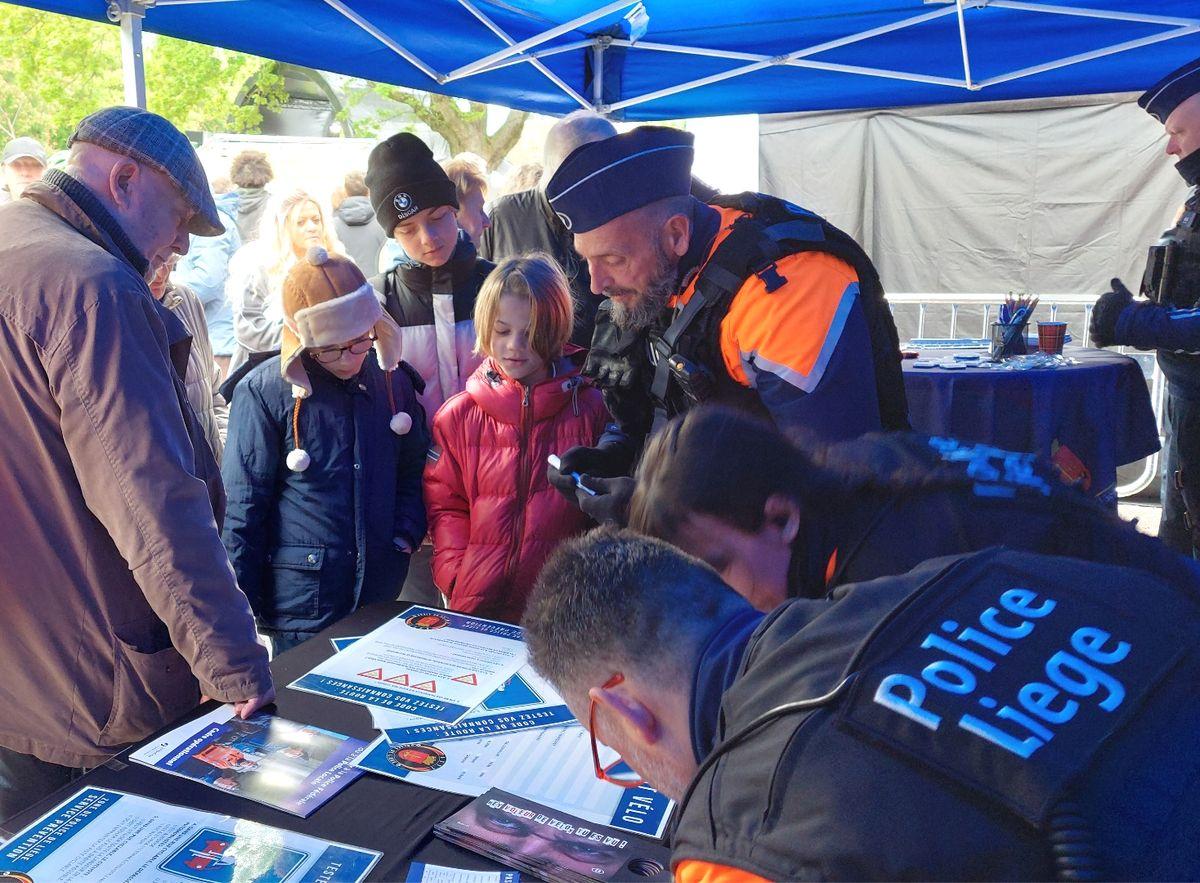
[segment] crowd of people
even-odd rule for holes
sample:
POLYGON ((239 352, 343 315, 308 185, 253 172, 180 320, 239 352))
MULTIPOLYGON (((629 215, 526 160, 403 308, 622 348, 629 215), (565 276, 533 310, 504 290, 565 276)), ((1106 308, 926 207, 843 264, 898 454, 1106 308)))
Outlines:
MULTIPOLYGON (((0 667, 0 822, 209 698, 232 703, 245 718, 275 697, 268 661, 366 604, 404 597, 525 626, 533 665, 559 689, 578 719, 652 785, 681 802, 672 839, 675 878, 689 883, 830 878, 1189 878, 1200 872, 1197 753, 1185 749, 1200 720, 1200 660, 1188 636, 1200 623, 1200 568, 1132 527, 1034 457, 910 430, 897 334, 872 260, 854 240, 814 213, 764 194, 720 195, 692 176, 693 136, 679 129, 644 125, 622 133, 588 110, 558 120, 528 187, 489 202, 486 172, 467 157, 438 163, 427 143, 406 132, 379 142, 330 203, 304 189, 273 193, 269 158, 253 151, 234 158, 228 180, 210 181, 189 141, 163 117, 117 106, 80 121, 61 168, 49 168, 40 144, 18 138, 3 153, 10 204, 0 209, 0 413, 0 488, 8 529, 0 546, 0 667)), ((1200 117, 1200 66, 1193 65, 1149 100, 1167 126, 1200 117)))

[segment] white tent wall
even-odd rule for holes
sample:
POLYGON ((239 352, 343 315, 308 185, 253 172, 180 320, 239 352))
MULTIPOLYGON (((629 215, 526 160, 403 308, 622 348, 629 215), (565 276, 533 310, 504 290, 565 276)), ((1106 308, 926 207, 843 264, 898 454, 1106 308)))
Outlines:
MULTIPOLYGON (((759 141, 761 189, 813 209, 858 238, 874 259, 889 292, 1014 292, 1100 294, 1117 275, 1136 291, 1144 266, 1146 247, 1172 224, 1187 189, 1164 153, 1164 129, 1137 107, 1135 94, 1077 98, 868 111, 762 116, 759 141)), ((908 316, 904 316, 902 335, 916 333, 908 316)), ((959 328, 959 333, 978 333, 973 325, 959 328)), ((926 328, 926 333, 946 334, 946 328, 926 328)))

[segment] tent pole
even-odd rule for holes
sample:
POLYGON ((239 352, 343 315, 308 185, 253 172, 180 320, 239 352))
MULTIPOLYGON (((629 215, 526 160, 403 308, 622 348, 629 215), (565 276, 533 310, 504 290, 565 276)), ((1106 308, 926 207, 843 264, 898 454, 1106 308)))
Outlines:
POLYGON ((964 80, 968 89, 974 91, 978 87, 973 83, 971 71, 963 4, 963 0, 957 0, 956 5, 957 17, 964 73, 964 80))
POLYGON ((600 113, 603 106, 604 56, 608 43, 604 38, 597 38, 592 45, 592 69, 593 73, 592 90, 592 109, 600 113))
MULTIPOLYGON (((545 64, 536 58, 528 55, 520 55, 519 60, 526 61, 553 83, 584 108, 589 108, 589 104, 584 98, 563 80, 547 68, 545 64)), ((459 0, 460 3, 491 31, 510 47, 515 45, 515 41, 469 0, 459 0)))
POLYGON ((467 76, 491 65, 496 62, 521 53, 528 49, 549 41, 562 34, 570 31, 622 9, 636 5, 639 0, 616 0, 597 10, 564 23, 469 64, 451 71, 445 78, 446 82, 467 76))
POLYGON ((110 0, 107 11, 108 19, 120 25, 122 63, 125 105, 147 108, 142 33, 142 21, 146 8, 133 0, 110 0))
POLYGON ((1067 15, 1138 23, 1183 26, 1200 24, 1200 20, 1150 14, 1076 7, 1067 7, 1023 0, 993 0, 988 4, 994 7, 1042 13, 1067 15))
MULTIPOLYGON (((985 3, 989 0, 956 0, 955 6, 936 10, 812 46, 778 57, 762 60, 723 72, 614 103, 608 107, 610 112, 694 89, 777 65, 784 65, 829 50, 907 28, 954 13, 960 3, 966 8, 974 8, 985 3)), ((696 54, 703 54, 703 50, 696 50, 696 54)), ((642 44, 638 44, 640 48, 649 48, 642 44)))
POLYGON ((476 72, 476 75, 494 71, 526 62, 532 59, 540 59, 563 53, 576 51, 580 49, 589 48, 593 45, 593 40, 587 39, 526 53, 497 62, 476 72))
POLYGON ((431 79, 440 84, 445 82, 445 76, 440 74, 415 55, 386 34, 362 16, 350 9, 340 0, 324 0, 325 3, 421 71, 431 79))
POLYGON ((1200 23, 1170 31, 1064 58, 990 78, 977 84, 980 89, 1017 79, 1076 64, 1082 63, 1106 56, 1181 37, 1200 32, 1200 23))

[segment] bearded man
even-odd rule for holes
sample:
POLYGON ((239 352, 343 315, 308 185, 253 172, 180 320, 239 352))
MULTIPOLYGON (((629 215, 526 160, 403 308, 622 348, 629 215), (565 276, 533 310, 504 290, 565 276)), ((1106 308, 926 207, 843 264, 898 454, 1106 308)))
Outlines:
POLYGON ((592 292, 607 298, 598 310, 591 352, 584 371, 602 390, 614 420, 596 447, 576 447, 561 455, 561 469, 550 469, 549 480, 598 521, 621 521, 633 485, 628 476, 647 437, 673 416, 705 401, 721 402, 767 417, 780 429, 825 441, 842 441, 873 431, 909 428, 897 334, 877 273, 866 253, 851 238, 811 212, 764 194, 716 197, 709 205, 690 195, 694 136, 676 129, 646 126, 578 147, 565 159, 546 186, 548 202, 574 236, 574 248, 589 266, 592 292))

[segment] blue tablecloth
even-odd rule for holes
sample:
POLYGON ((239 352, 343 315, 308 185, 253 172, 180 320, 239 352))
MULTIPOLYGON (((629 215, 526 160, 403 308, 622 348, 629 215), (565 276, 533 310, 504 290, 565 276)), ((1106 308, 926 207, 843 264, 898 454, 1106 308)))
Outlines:
MULTIPOLYGON (((959 370, 914 367, 914 360, 904 360, 904 377, 913 429, 933 435, 945 435, 1015 451, 1032 452, 1071 465, 1073 454, 1086 470, 1083 486, 1090 493, 1115 500, 1116 467, 1148 457, 1161 447, 1148 388, 1138 363, 1130 357, 1102 350, 1069 347, 1064 354, 1078 363, 1050 369, 1012 370, 974 366, 959 370)), ((937 350, 921 353, 921 359, 951 360, 956 351, 937 350)))

